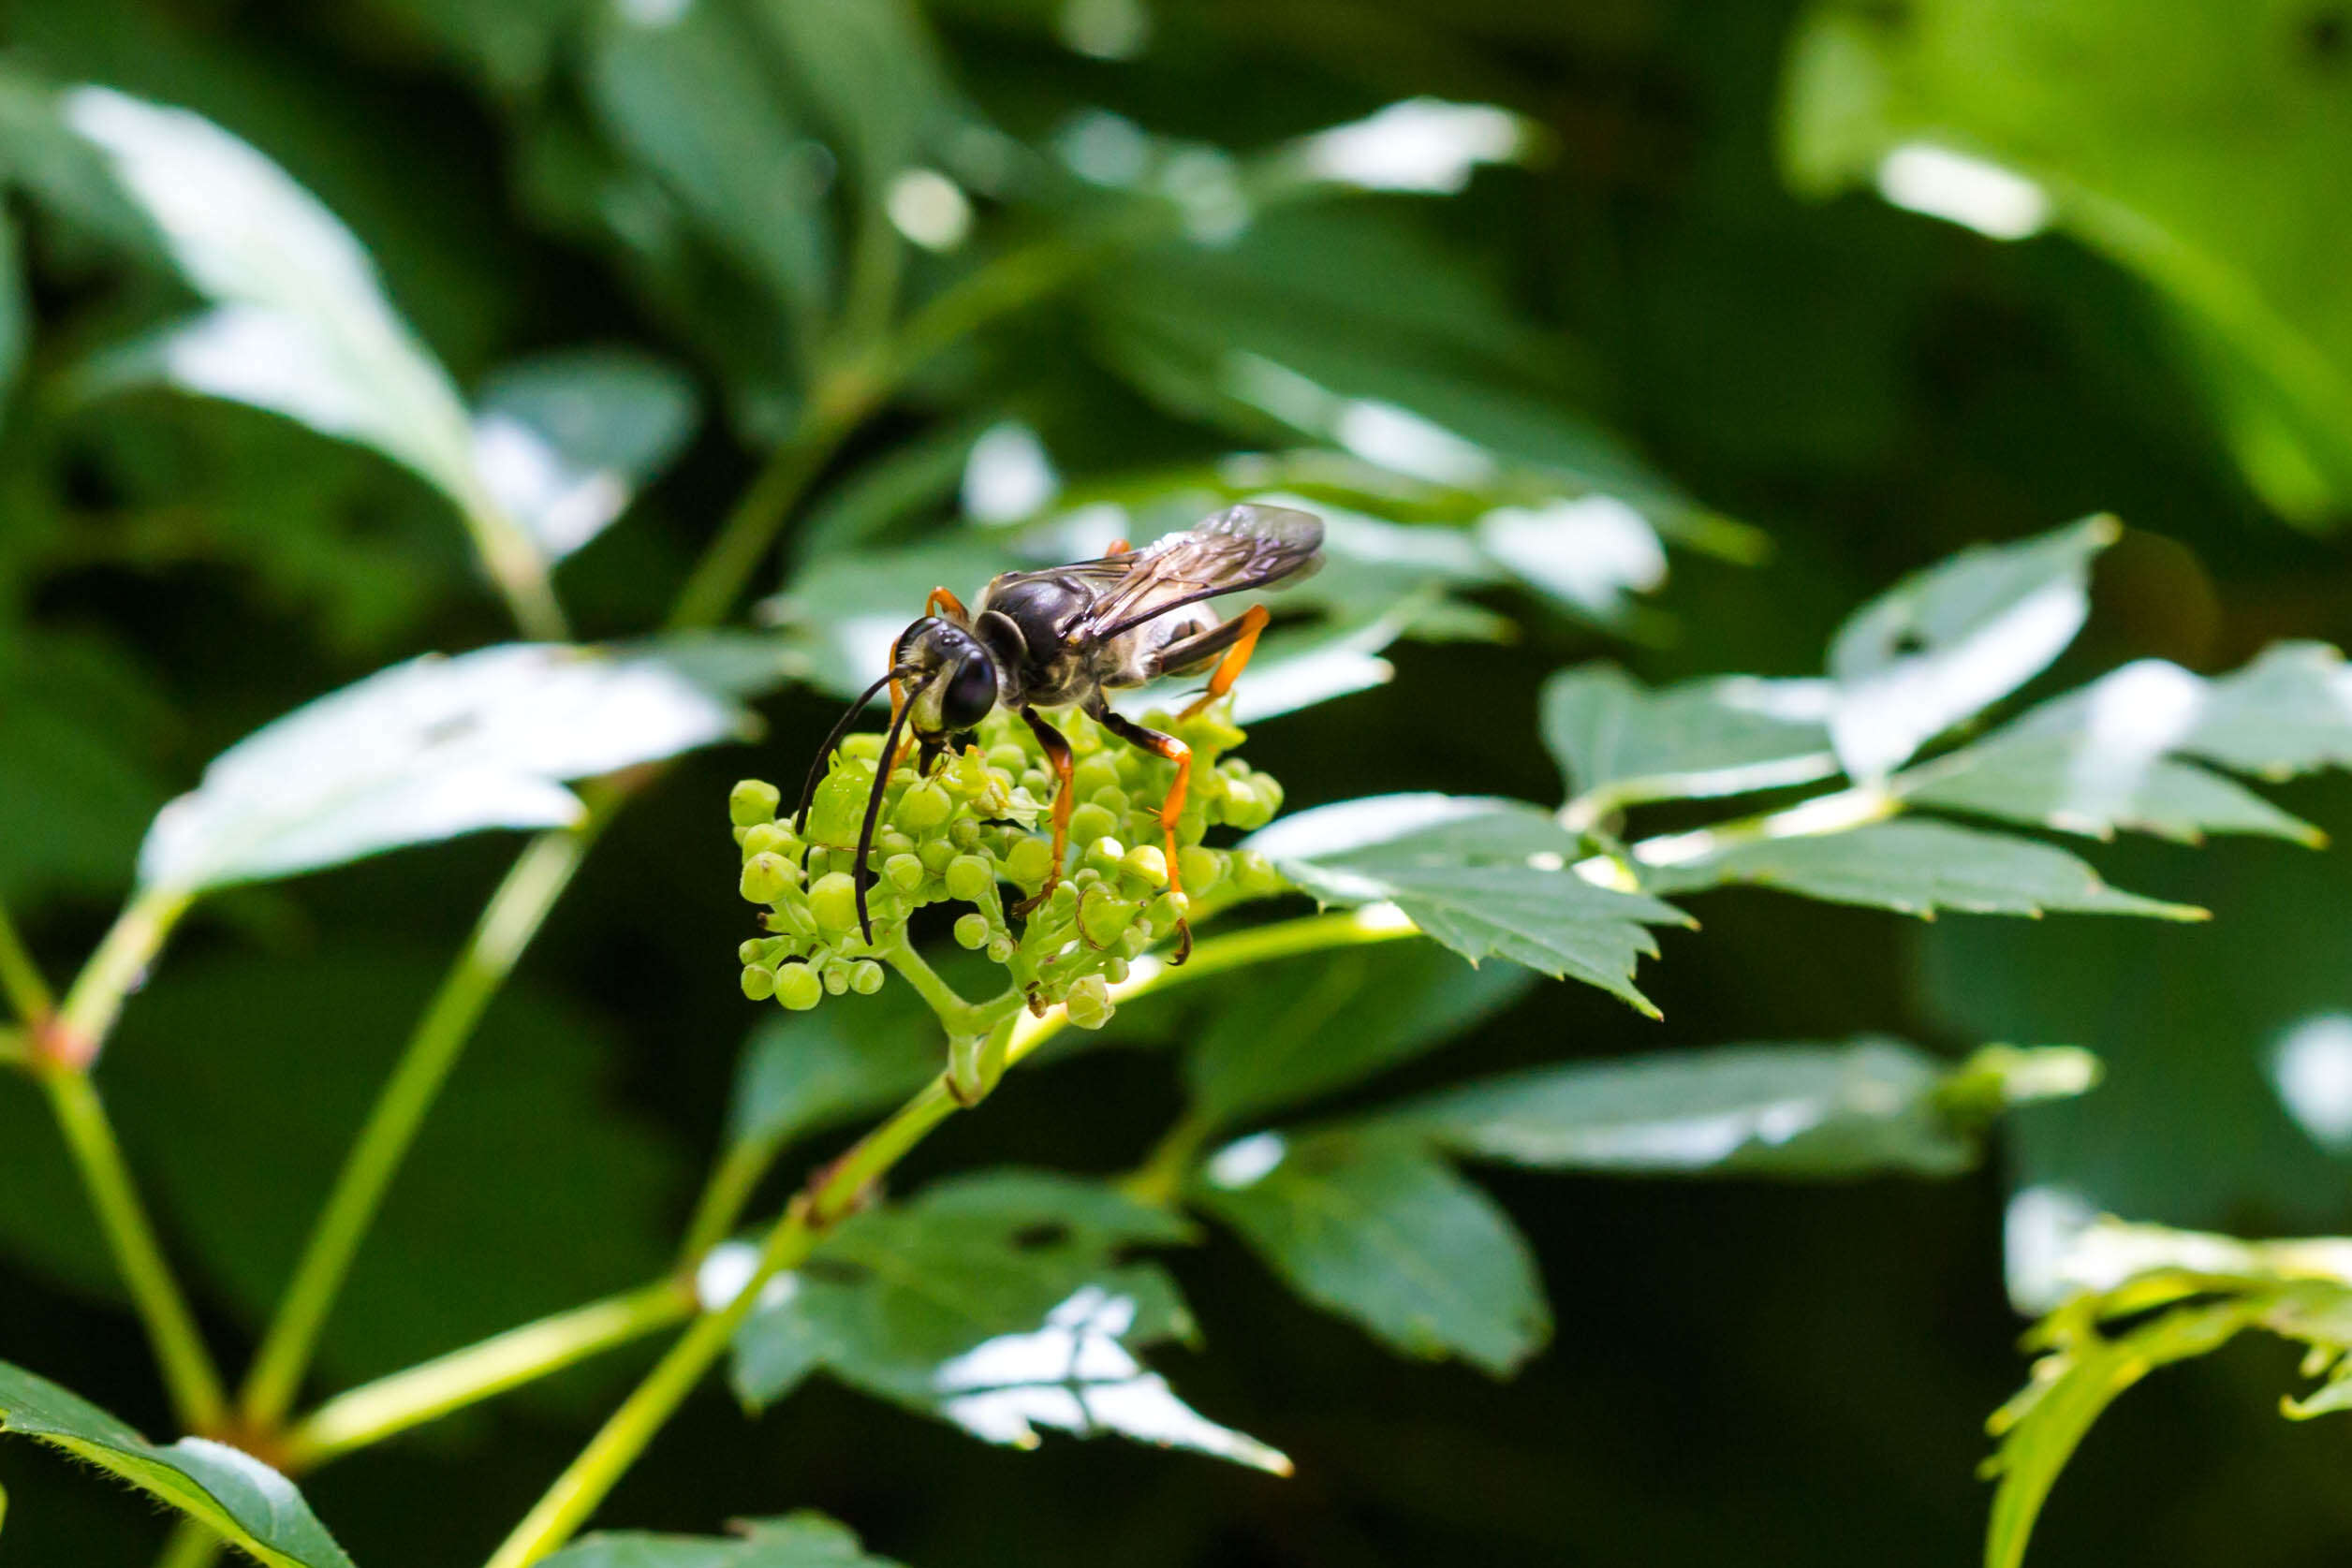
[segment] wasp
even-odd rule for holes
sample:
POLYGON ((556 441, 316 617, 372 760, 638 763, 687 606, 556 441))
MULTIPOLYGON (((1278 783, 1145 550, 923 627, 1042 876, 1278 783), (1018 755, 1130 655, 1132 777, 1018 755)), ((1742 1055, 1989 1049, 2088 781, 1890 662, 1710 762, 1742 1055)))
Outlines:
MULTIPOLYGON (((1225 620, 1205 602, 1227 594, 1299 580, 1319 565, 1324 525, 1316 516, 1291 508, 1242 504, 1138 550, 1121 542, 1098 559, 994 577, 971 611, 945 586, 932 590, 923 615, 893 640, 890 669, 858 697, 827 740, 809 775, 796 821, 802 831, 826 761, 860 711, 887 684, 891 692, 892 714, 861 827, 853 872, 861 932, 874 940, 865 898, 873 874, 867 864, 887 783, 910 729, 923 777, 998 706, 1016 711, 1035 734, 1058 779, 1052 811, 1051 870, 1043 887, 1012 908, 1025 916, 1050 896, 1061 878, 1073 802, 1071 744, 1038 711, 1076 706, 1129 744, 1176 764, 1173 782, 1159 810, 1171 892, 1180 890, 1176 832, 1190 781, 1191 752, 1183 740, 1127 719, 1110 708, 1105 695, 1167 676, 1212 670, 1205 691, 1182 712, 1188 718, 1227 693, 1247 663, 1269 617, 1262 604, 1225 620)), ((1191 952, 1190 929, 1180 920, 1177 963, 1191 952)))

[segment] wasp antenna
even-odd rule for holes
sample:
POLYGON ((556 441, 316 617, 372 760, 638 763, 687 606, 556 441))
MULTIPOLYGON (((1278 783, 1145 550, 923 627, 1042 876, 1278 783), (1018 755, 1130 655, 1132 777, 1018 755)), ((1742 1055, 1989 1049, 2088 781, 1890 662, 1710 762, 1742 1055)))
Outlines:
POLYGON ((840 718, 817 752, 805 782, 794 820, 794 832, 804 836, 816 788, 828 769, 831 756, 850 725, 877 693, 893 679, 905 673, 903 669, 894 667, 859 696, 840 718))
POLYGON ((892 718, 879 756, 853 863, 853 886, 861 935, 870 946, 874 941, 866 896, 871 878, 868 857, 903 729, 919 694, 937 677, 935 670, 913 686, 892 718))

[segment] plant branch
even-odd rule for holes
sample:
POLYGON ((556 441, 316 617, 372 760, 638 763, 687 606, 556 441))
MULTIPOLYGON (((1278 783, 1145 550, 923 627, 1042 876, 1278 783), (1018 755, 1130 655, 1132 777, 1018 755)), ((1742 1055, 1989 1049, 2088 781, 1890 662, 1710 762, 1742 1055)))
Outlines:
POLYGON ((311 1469, 635 1341, 695 1314, 697 1301, 690 1280, 677 1276, 544 1318, 336 1396, 294 1427, 287 1436, 286 1458, 296 1471, 311 1469))
POLYGON ((54 1007, 51 993, 11 921, 5 905, 0 905, 0 993, 25 1027, 37 1031, 46 1025, 54 1007))
POLYGON ((853 377, 836 384, 839 389, 829 392, 821 387, 794 433, 773 450, 691 573, 673 608, 667 625, 672 630, 704 628, 723 622, 786 523, 794 506, 848 434, 879 400, 880 386, 853 377))
POLYGON ((241 1394, 240 1415, 253 1430, 270 1431, 290 1410, 324 1325, 381 1202, 483 1012, 542 924, 621 797, 602 797, 580 827, 541 834, 527 846, 486 905, 471 937, 418 1025, 348 1155, 317 1220, 241 1394))
MULTIPOLYGON (((750 1275, 722 1310, 703 1315, 681 1337, 491 1558, 487 1568, 526 1568, 560 1547, 582 1526, 726 1348, 772 1278, 803 1262, 826 1228, 852 1210, 871 1186, 961 1107, 943 1077, 934 1079, 819 1175, 771 1230, 750 1275)), ((1139 960, 1112 995, 1125 1000, 1245 965, 1336 946, 1355 945, 1414 934, 1416 928, 1392 905, 1381 904, 1276 923, 1202 941, 1181 969, 1150 959, 1139 960)), ((979 1011, 1002 1010, 990 1033, 990 1054, 1009 1067, 1036 1050, 1067 1025, 1066 1011, 1056 1006, 1043 1019, 1020 1010, 1017 995, 981 1004, 979 1011)))
POLYGON ((38 1074, 78 1171, 158 1362, 176 1416, 186 1431, 219 1433, 228 1414, 223 1383, 157 1241, 111 1124, 86 1073, 59 1062, 44 1061, 38 1074))
POLYGON ((1195 1107, 1187 1109, 1154 1146, 1142 1163, 1117 1184, 1123 1192, 1140 1202, 1159 1209, 1172 1206, 1183 1188, 1184 1177, 1218 1123, 1195 1107))
POLYGON ((51 1023, 36 1040, 37 1050, 69 1071, 85 1074, 96 1062, 129 992, 141 982, 151 962, 193 899, 191 894, 169 888, 149 887, 139 890, 125 907, 74 982, 51 1023))

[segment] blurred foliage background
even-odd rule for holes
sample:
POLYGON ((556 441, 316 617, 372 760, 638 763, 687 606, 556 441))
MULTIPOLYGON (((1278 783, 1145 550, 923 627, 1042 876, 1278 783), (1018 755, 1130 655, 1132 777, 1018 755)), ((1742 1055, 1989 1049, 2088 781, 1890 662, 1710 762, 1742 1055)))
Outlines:
MULTIPOLYGON (((1190 234, 1148 243, 923 367, 826 469, 884 479, 817 491, 785 556, 951 525, 973 438, 1018 419, 1073 487, 1295 437, 1308 416, 1239 400, 1203 368, 1227 345, 1646 498, 1673 547, 1669 580, 1633 612, 1492 584, 1472 596, 1518 630, 1400 645, 1389 683, 1264 725, 1249 750, 1301 805, 1396 788, 1557 797, 1534 725, 1537 683, 1564 663, 1610 655, 1646 676, 1808 672, 1845 609, 1910 567, 2105 508, 2130 530, 2098 567, 2091 627, 2052 684, 2145 653, 2218 671, 2281 636, 2352 638, 2342 523, 2352 491, 2351 293, 2341 268, 2352 18, 2325 3, 2043 7, 1906 0, 1816 7, 1641 0, 940 0, 908 26, 778 55, 755 0, 7 1, 7 67, 193 109, 268 153, 363 240, 400 311, 469 393, 535 355, 599 345, 655 355, 703 414, 674 464, 559 580, 582 637, 650 627, 810 390, 808 317, 835 308, 822 256, 869 242, 808 218, 827 183, 921 157, 962 182, 988 243, 1076 253, 1091 192, 1129 164, 1197 182, 1190 234), (1457 195, 1299 204, 1218 240, 1216 147, 1250 152, 1420 95, 1509 108, 1540 130, 1531 167, 1483 170, 1457 195), (2019 243, 1899 210, 1884 154, 1925 132, 2038 176, 2019 243)), ((2010 1190, 2057 1180, 2132 1217, 2265 1234, 2352 1226, 2352 1167, 2286 1115, 2269 1075, 2281 1032, 2352 1001, 2352 879, 2341 857, 2270 843, 2091 852, 2120 884, 2214 908, 2211 926, 1904 919, 1727 892, 1642 975, 1663 1025, 1585 988, 1544 986, 1398 1083, 1631 1049, 1889 1030, 1956 1048, 1988 1038, 2081 1043, 2109 1062, 2098 1094, 2021 1116, 2002 1165, 1953 1183, 1804 1188, 1494 1176, 1540 1255, 1559 1336, 1515 1381, 1399 1362, 1287 1296, 1227 1239, 1172 1258, 1214 1353, 1175 1357, 1194 1401, 1300 1459, 1290 1482, 1107 1443, 1014 1454, 820 1385, 754 1424, 709 1387, 613 1498, 606 1520, 684 1530, 812 1504, 909 1563, 1967 1562, 1979 1549, 1983 1418, 2021 1379, 2000 1234, 2010 1190)), ((48 201, 19 142, 0 344, 16 362, 0 446, 0 887, 57 974, 104 931, 153 810, 256 725, 397 659, 511 636, 444 497, 384 458, 252 409, 154 390, 115 351, 185 310, 184 286, 48 201)), ((748 1015, 731 979, 742 916, 714 804, 738 774, 794 777, 835 708, 805 686, 767 700, 761 747, 691 757, 615 827, 499 1002, 370 1250, 325 1351, 331 1373, 366 1376, 657 1270, 717 1127, 748 1015)), ((128 1014, 107 1070, 116 1110, 219 1344, 245 1344, 353 1122, 514 846, 483 837, 214 899, 128 1014)), ((2281 1565, 2339 1561, 2352 1542, 2351 1433, 2274 1418, 2287 1352, 2261 1343, 2158 1380, 2095 1434, 2043 1524, 2036 1561, 2281 1565)), ((361 1562, 470 1562, 498 1536, 643 1356, 626 1355, 316 1476, 305 1490, 361 1562)), ((0 1084, 0 1350, 154 1430, 169 1423, 35 1100, 0 1084)), ((996 1161, 1119 1171, 1176 1109, 1163 1057, 1106 1050, 1023 1078, 922 1150, 905 1178, 996 1161)), ((161 1528, 102 1485, 10 1446, 3 1561, 143 1561, 161 1528)), ((2326 782, 2284 799, 2342 837, 2352 809, 2326 782)), ((963 261, 911 246, 907 287, 936 289, 963 261)))

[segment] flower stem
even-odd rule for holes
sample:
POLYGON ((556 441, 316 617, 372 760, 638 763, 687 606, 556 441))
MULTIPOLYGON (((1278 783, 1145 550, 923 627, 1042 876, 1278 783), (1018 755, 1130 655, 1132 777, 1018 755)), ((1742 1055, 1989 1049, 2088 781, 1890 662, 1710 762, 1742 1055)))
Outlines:
POLYGON ((217 1433, 225 1424, 227 1401, 222 1381, 176 1281, 163 1256, 151 1222, 139 1196, 117 1136, 87 1074, 59 1062, 44 1061, 38 1074, 77 1168, 155 1355, 176 1415, 184 1430, 217 1433))
POLYGON ((690 1280, 674 1277, 538 1320, 334 1397, 292 1429, 287 1437, 286 1457, 292 1468, 308 1470, 640 1338, 693 1315, 697 1304, 690 1280))
POLYGON ((668 624, 671 630, 703 628, 723 622, 776 538, 795 504, 877 399, 881 388, 861 380, 829 397, 819 394, 795 432, 773 450, 693 570, 674 604, 668 624))
POLYGON ((241 1417, 253 1430, 271 1431, 291 1408, 326 1320, 386 1193, 484 1010, 544 921, 618 798, 607 798, 579 828, 541 834, 526 847, 484 909, 472 936, 418 1025, 350 1152, 318 1218, 240 1396, 241 1417))

